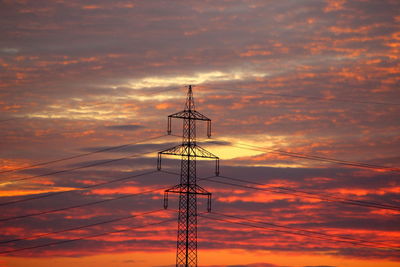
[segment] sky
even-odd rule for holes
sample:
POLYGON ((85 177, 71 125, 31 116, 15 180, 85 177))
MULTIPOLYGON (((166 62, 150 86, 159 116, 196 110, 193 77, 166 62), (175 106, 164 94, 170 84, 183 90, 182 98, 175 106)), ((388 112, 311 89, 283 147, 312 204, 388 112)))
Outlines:
POLYGON ((197 161, 198 183, 212 194, 212 213, 206 213, 206 199, 198 197, 198 263, 205 267, 391 267, 400 265, 400 123, 399 119, 400 105, 400 2, 396 0, 163 0, 139 1, 117 0, 78 1, 74 0, 0 0, 0 267, 105 266, 172 267, 175 263, 178 197, 170 194, 168 211, 163 209, 163 190, 179 183, 180 158, 164 157, 161 171, 157 171, 157 152, 181 143, 182 121, 173 120, 172 135, 167 135, 167 116, 184 109, 187 85, 193 85, 196 110, 212 119, 212 138, 207 138, 205 124, 197 122, 197 143, 220 158, 220 177, 214 177, 214 161, 197 161))

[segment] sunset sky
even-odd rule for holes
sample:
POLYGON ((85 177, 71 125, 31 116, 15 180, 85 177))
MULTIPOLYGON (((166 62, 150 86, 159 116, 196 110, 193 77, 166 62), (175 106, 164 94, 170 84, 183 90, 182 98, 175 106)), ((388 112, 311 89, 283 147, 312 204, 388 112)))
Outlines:
POLYGON ((214 177, 214 162, 199 160, 197 164, 199 184, 212 193, 212 213, 206 213, 206 199, 198 197, 198 263, 205 267, 391 267, 400 266, 400 0, 155 0, 139 1, 117 0, 0 0, 0 267, 87 267, 102 266, 175 267, 178 197, 171 194, 169 210, 163 210, 163 191, 179 182, 180 158, 166 157, 161 171, 157 171, 157 152, 181 143, 182 121, 173 121, 173 136, 166 135, 167 115, 183 110, 187 85, 194 85, 195 109, 212 119, 212 137, 207 140, 205 123, 197 122, 198 144, 220 157, 220 177, 214 177))

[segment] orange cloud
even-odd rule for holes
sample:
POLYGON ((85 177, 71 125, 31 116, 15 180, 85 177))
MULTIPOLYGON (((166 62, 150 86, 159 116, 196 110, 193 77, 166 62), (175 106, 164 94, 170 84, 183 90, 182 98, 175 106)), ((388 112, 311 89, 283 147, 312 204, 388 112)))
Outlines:
POLYGON ((82 9, 92 10, 95 9, 100 9, 103 7, 99 5, 84 5, 86 6, 82 6, 82 9))
POLYGON ((54 192, 59 192, 73 190, 76 188, 68 187, 52 187, 48 188, 44 187, 45 188, 30 189, 6 190, 4 190, 0 191, 0 197, 8 197, 21 196, 30 195, 47 193, 54 192))
POLYGON ((240 54, 241 57, 246 57, 261 56, 265 56, 273 54, 269 51, 254 50, 251 50, 241 53, 240 54))
POLYGON ((129 186, 125 186, 123 187, 108 189, 109 188, 100 189, 96 189, 91 191, 91 193, 101 195, 120 194, 133 194, 142 192, 145 190, 141 187, 129 186))
POLYGON ((155 105, 156 109, 161 110, 167 109, 173 106, 172 104, 166 103, 159 103, 161 104, 157 104, 156 107, 155 105))
POLYGON ((344 5, 346 2, 346 0, 326 0, 327 4, 328 5, 324 8, 324 12, 329 12, 336 11, 344 9, 344 5))

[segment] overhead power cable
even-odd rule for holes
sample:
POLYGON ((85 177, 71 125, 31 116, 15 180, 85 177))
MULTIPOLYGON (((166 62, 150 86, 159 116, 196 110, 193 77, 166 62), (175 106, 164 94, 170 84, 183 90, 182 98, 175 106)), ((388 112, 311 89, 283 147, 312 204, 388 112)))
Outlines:
POLYGON ((78 188, 70 190, 65 191, 55 192, 44 195, 35 196, 27 198, 19 199, 6 202, 0 203, 0 206, 4 206, 29 201, 55 196, 67 193, 86 190, 98 187, 110 184, 125 181, 134 178, 158 172, 156 171, 150 171, 144 173, 133 175, 128 176, 107 181, 78 188))
MULTIPOLYGON (((355 167, 365 168, 377 170, 385 170, 395 172, 400 172, 400 169, 396 168, 379 165, 375 165, 366 163, 349 161, 341 160, 332 158, 317 156, 310 155, 279 150, 272 150, 247 144, 239 143, 240 146, 236 146, 234 147, 256 151, 272 153, 292 157, 298 158, 318 161, 350 166, 355 167), (242 147, 247 146, 249 147, 242 147)), ((233 146, 235 145, 231 145, 229 146, 233 146)))
MULTIPOLYGON (((268 153, 278 154, 291 157, 326 162, 355 167, 363 168, 367 168, 377 170, 384 170, 392 172, 400 173, 400 168, 386 166, 366 163, 351 161, 347 161, 338 159, 319 156, 310 155, 299 153, 285 151, 277 149, 269 149, 264 147, 251 145, 249 144, 239 142, 237 146, 221 139, 214 138, 213 137, 214 141, 206 141, 216 145, 236 147, 237 148, 268 153)), ((178 137, 182 136, 171 134, 173 136, 178 137)))
POLYGON ((200 215, 199 216, 209 219, 226 222, 251 227, 265 229, 272 231, 288 234, 304 236, 312 238, 330 241, 337 242, 348 243, 354 245, 366 247, 370 247, 380 249, 384 249, 400 251, 400 247, 385 244, 378 242, 369 241, 347 237, 340 236, 323 233, 297 228, 279 225, 278 224, 268 223, 260 221, 252 220, 236 216, 223 214, 221 213, 211 212, 213 213, 222 216, 238 219, 246 222, 242 222, 232 221, 224 219, 212 217, 208 216, 200 215), (270 227, 276 227, 289 229, 290 230, 271 229, 270 227), (267 225, 268 227, 264 226, 255 225, 251 223, 257 223, 263 225, 267 225))
POLYGON ((73 242, 97 237, 102 236, 118 233, 130 231, 150 226, 158 225, 169 222, 174 221, 176 220, 174 219, 167 219, 169 220, 164 220, 157 222, 144 224, 137 226, 131 227, 126 229, 116 230, 100 233, 98 234, 88 235, 73 239, 64 240, 53 242, 48 243, 40 245, 33 246, 15 249, 3 251, 0 251, 0 254, 8 254, 21 251, 28 250, 56 245, 73 242))
POLYGON ((217 141, 208 141, 212 143, 219 145, 235 147, 243 149, 263 152, 277 154, 291 157, 311 160, 331 163, 355 167, 372 169, 377 170, 384 170, 392 172, 400 173, 400 168, 391 167, 379 165, 365 163, 352 161, 348 161, 337 159, 325 157, 310 155, 299 153, 290 152, 281 150, 274 149, 270 149, 263 147, 242 143, 238 143, 238 145, 234 145, 229 143, 223 142, 225 140, 217 139, 213 139, 217 141))
POLYGON ((159 191, 165 189, 163 188, 161 189, 154 189, 145 191, 138 193, 124 195, 113 198, 111 198, 95 201, 82 204, 75 205, 62 208, 55 209, 33 213, 4 218, 0 218, 0 222, 11 221, 11 220, 20 219, 24 218, 37 216, 42 215, 64 211, 72 209, 85 207, 89 206, 108 202, 127 198, 159 191))
POLYGON ((4 170, 0 171, 0 174, 3 173, 13 172, 16 171, 33 168, 46 165, 69 160, 87 156, 104 152, 121 149, 132 145, 152 140, 160 138, 166 136, 165 134, 157 136, 149 138, 143 139, 142 139, 138 141, 127 144, 116 146, 105 148, 90 152, 80 154, 72 156, 44 162, 37 163, 27 166, 12 169, 4 170))
POLYGON ((0 244, 10 243, 19 241, 37 239, 46 236, 47 236, 73 231, 100 225, 107 224, 120 221, 142 216, 162 211, 165 209, 158 209, 160 210, 156 210, 148 212, 140 213, 128 216, 113 219, 85 225, 64 229, 51 232, 39 234, 28 236, 12 239, 10 240, 0 241, 0 244))
MULTIPOLYGON (((48 214, 55 213, 72 209, 78 208, 105 203, 112 201, 128 198, 136 196, 141 195, 147 194, 159 191, 169 189, 167 188, 157 188, 155 189, 147 190, 139 193, 129 194, 116 197, 112 198, 109 198, 91 202, 60 208, 44 211, 37 212, 28 214, 9 217, 4 218, 0 218, 0 222, 4 222, 13 220, 17 219, 21 219, 31 217, 43 215, 48 214)), ((215 176, 208 176, 210 177, 199 178, 198 180, 205 180, 215 176)), ((173 174, 177 174, 171 172, 164 171, 162 172, 173 174)))
POLYGON ((15 182, 32 179, 42 177, 44 177, 57 174, 70 172, 73 171, 102 165, 110 163, 138 157, 146 154, 153 153, 158 151, 160 150, 151 150, 153 151, 149 151, 138 154, 134 154, 126 157, 124 157, 98 162, 92 163, 87 165, 70 168, 51 172, 43 174, 26 177, 9 180, 3 181, 0 184, 0 185, 9 182, 15 182))
MULTIPOLYGON (((338 202, 344 204, 360 206, 372 208, 400 211, 400 207, 398 206, 382 203, 370 201, 361 200, 357 200, 325 194, 310 192, 307 191, 284 187, 274 187, 262 188, 249 186, 220 181, 215 180, 210 178, 223 178, 237 181, 247 183, 253 184, 261 186, 266 186, 268 185, 250 181, 243 179, 235 178, 221 175, 208 178, 203 178, 203 180, 207 180, 216 183, 228 185, 250 189, 262 191, 275 192, 273 193, 287 194, 305 198, 316 199, 333 202, 338 202)), ((161 170, 164 172, 172 174, 178 174, 176 173, 161 170)))
MULTIPOLYGON (((338 202, 344 204, 360 206, 372 208, 400 211, 400 207, 398 206, 388 204, 369 201, 356 200, 352 199, 334 196, 326 194, 317 193, 283 187, 255 187, 247 185, 243 185, 234 183, 219 181, 210 178, 206 180, 211 182, 254 190, 271 192, 276 193, 293 195, 298 197, 314 199, 322 200, 332 202, 338 202)), ((266 186, 268 185, 249 181, 247 180, 220 175, 215 178, 223 178, 240 182, 253 184, 261 186, 266 186)))
POLYGON ((307 233, 312 234, 319 236, 323 236, 327 237, 336 238, 358 242, 366 243, 383 246, 393 248, 399 250, 400 248, 400 247, 390 245, 380 242, 373 241, 345 236, 338 235, 321 232, 295 227, 273 223, 266 222, 245 218, 238 216, 225 214, 217 212, 212 212, 215 214, 227 217, 243 220, 247 220, 247 221, 261 224, 268 225, 276 227, 283 228, 291 230, 294 230, 307 233))
POLYGON ((385 166, 359 162, 349 161, 342 160, 333 158, 310 155, 299 153, 291 152, 280 150, 269 150, 265 148, 257 146, 241 143, 239 143, 239 145, 251 147, 257 149, 259 149, 259 151, 263 151, 268 150, 268 152, 276 153, 287 156, 308 159, 333 163, 346 165, 365 168, 384 170, 392 171, 396 172, 400 172, 399 168, 385 166))

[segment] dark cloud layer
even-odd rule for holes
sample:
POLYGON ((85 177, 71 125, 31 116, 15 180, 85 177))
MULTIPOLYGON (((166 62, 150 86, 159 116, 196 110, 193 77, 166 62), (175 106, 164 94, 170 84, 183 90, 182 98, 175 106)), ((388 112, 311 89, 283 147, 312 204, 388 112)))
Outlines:
POLYGON ((106 126, 106 129, 117 130, 128 131, 132 131, 137 130, 143 127, 144 126, 138 125, 113 125, 109 126, 106 126))

